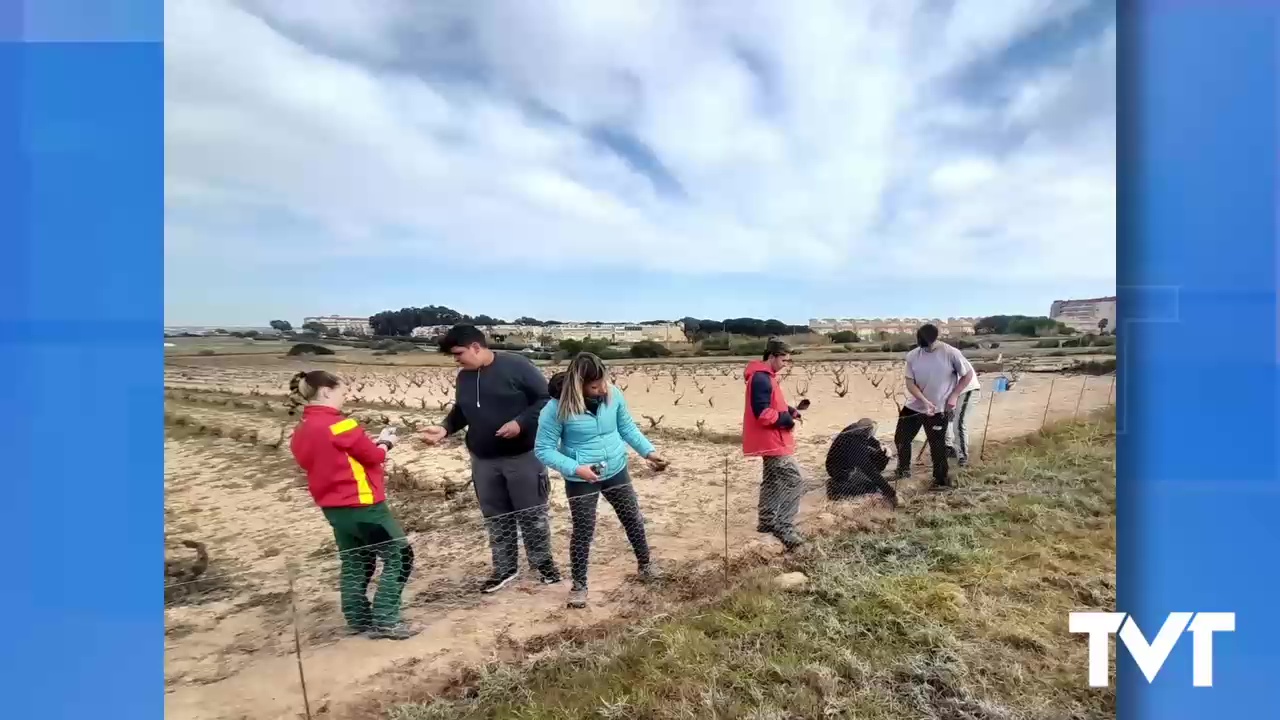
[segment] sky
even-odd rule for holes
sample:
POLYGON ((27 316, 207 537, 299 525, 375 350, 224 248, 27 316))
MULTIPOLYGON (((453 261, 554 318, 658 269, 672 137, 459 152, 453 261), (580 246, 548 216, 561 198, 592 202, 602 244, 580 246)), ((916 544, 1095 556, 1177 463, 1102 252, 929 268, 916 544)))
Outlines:
POLYGON ((167 325, 253 325, 325 314, 361 316, 408 306, 445 305, 468 314, 567 320, 766 317, 802 324, 810 318, 1048 314, 1050 301, 1115 293, 1116 32, 1114 2, 1103 0, 443 0, 166 0, 165 312, 167 325))

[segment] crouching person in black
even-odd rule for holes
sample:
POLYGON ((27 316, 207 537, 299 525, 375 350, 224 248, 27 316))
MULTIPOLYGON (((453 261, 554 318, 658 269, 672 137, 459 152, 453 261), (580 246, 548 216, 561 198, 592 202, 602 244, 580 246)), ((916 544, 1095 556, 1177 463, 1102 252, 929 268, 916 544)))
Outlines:
POLYGON ((872 419, 864 418, 842 430, 833 441, 826 457, 826 470, 828 475, 827 490, 828 500, 838 500, 878 492, 886 498, 892 507, 897 507, 897 492, 882 476, 891 458, 875 435, 877 425, 872 419))

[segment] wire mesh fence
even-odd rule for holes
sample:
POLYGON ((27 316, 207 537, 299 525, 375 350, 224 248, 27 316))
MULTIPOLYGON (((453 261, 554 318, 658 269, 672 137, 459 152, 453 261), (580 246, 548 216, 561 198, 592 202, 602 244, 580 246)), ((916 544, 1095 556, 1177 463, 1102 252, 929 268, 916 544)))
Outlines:
MULTIPOLYGON (((242 566, 180 546, 166 563, 167 660, 182 668, 166 673, 169 686, 213 682, 249 668, 254 655, 297 660, 297 711, 309 718, 327 689, 323 676, 308 681, 308 659, 321 652, 343 653, 344 643, 405 641, 427 645, 450 632, 450 623, 487 606, 502 603, 505 612, 580 611, 620 585, 639 588, 664 578, 668 561, 693 559, 722 566, 726 588, 745 556, 800 550, 825 516, 892 511, 918 491, 963 484, 964 467, 982 462, 993 426, 1042 427, 1114 403, 1114 376, 1056 376, 1034 404, 1005 383, 998 392, 990 382, 938 415, 925 415, 895 402, 837 428, 807 428, 803 417, 794 435, 810 437, 781 449, 744 455, 740 445, 709 444, 660 471, 637 459, 596 482, 541 474, 540 502, 506 512, 487 512, 483 497, 418 508, 396 500, 397 488, 389 485, 391 502, 374 507, 325 512, 330 534, 322 549, 303 554, 285 552, 242 566), (236 651, 219 655, 230 659, 212 668, 208 659, 220 642, 236 651)), ((247 538, 255 548, 272 546, 266 532, 247 538)))

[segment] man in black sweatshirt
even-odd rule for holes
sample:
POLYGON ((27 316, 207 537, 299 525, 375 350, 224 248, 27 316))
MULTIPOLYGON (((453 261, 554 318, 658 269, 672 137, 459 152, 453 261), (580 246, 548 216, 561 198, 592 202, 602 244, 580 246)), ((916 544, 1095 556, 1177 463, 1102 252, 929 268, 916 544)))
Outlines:
POLYGON ((457 376, 455 402, 442 425, 427 428, 423 433, 424 441, 432 445, 467 427, 465 442, 471 456, 473 485, 488 527, 494 574, 485 583, 481 591, 492 594, 517 578, 519 549, 517 528, 523 536, 529 565, 545 584, 560 582, 561 576, 551 556, 548 516, 549 482, 547 470, 533 453, 539 414, 549 398, 546 378, 526 357, 489 350, 484 333, 472 325, 455 325, 439 340, 440 352, 450 354, 461 368, 457 376))

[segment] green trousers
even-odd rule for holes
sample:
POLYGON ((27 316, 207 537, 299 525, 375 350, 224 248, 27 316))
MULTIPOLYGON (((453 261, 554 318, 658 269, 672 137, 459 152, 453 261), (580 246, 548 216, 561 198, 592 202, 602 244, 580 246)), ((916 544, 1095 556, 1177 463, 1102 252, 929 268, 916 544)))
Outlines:
POLYGON ((412 570, 415 553, 384 502, 369 506, 344 508, 323 508, 323 513, 332 527, 341 558, 340 589, 342 612, 349 626, 356 630, 395 626, 400 620, 401 595, 412 570), (368 598, 368 589, 374 575, 379 557, 383 565, 372 604, 368 598))

